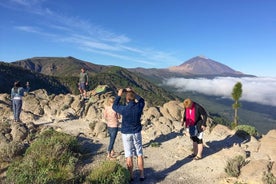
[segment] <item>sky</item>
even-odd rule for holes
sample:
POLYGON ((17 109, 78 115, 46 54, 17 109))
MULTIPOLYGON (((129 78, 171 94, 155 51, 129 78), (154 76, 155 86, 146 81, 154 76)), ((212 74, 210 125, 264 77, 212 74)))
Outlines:
POLYGON ((276 106, 276 43, 276 0, 140 0, 11 0, 0 0, 0 61, 10 62, 35 57, 65 57, 70 56, 96 64, 107 65, 114 65, 129 68, 141 67, 146 68, 166 68, 179 65, 196 56, 203 56, 221 63, 237 71, 257 76, 256 78, 237 78, 193 79, 173 78, 164 80, 164 84, 176 87, 181 91, 196 91, 228 98, 236 82, 242 82, 243 86, 242 100, 254 102, 276 106))
POLYGON ((148 68, 165 68, 179 65, 196 56, 204 56, 224 64, 237 71, 262 77, 276 77, 276 18, 276 0, 270 0, 139 0, 16 0, 0 0, 0 61, 10 62, 33 57, 65 57, 70 56, 97 64, 121 66, 127 68, 143 67, 148 68))

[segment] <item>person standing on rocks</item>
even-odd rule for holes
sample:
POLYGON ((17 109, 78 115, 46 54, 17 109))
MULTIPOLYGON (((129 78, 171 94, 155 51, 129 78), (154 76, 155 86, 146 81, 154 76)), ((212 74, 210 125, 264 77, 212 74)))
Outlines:
POLYGON ((193 160, 198 160, 202 158, 203 146, 203 132, 206 128, 207 113, 205 109, 200 105, 198 103, 194 102, 189 98, 188 98, 183 101, 184 108, 184 112, 183 116, 182 125, 186 128, 187 136, 188 134, 193 142, 193 152, 189 157, 195 159, 193 160))
POLYGON ((107 158, 112 159, 114 158, 115 154, 114 149, 113 149, 116 138, 117 137, 120 114, 119 114, 112 109, 112 106, 114 102, 114 97, 109 97, 107 101, 107 105, 105 106, 104 113, 103 115, 107 125, 108 131, 110 138, 108 149, 108 153, 107 158))
POLYGON ((118 94, 114 101, 112 108, 118 113, 122 115, 122 121, 121 130, 124 149, 127 167, 130 173, 131 179, 133 182, 133 156, 137 156, 137 163, 140 173, 140 181, 144 181, 144 161, 143 156, 142 137, 141 132, 142 128, 141 121, 141 117, 145 103, 144 99, 138 95, 130 88, 124 89, 119 89, 118 94), (120 100, 123 93, 125 91, 126 99, 126 105, 120 105, 120 100))
POLYGON ((78 86, 79 84, 79 90, 81 95, 85 100, 88 99, 87 96, 86 86, 88 86, 88 75, 83 67, 82 69, 81 67, 81 71, 79 77, 79 81, 78 86))
POLYGON ((14 86, 11 90, 12 108, 13 106, 14 121, 16 122, 20 122, 20 116, 22 109, 22 99, 24 95, 25 92, 29 92, 30 88, 29 86, 29 82, 26 83, 26 88, 21 87, 21 85, 20 81, 16 81, 14 84, 14 86))

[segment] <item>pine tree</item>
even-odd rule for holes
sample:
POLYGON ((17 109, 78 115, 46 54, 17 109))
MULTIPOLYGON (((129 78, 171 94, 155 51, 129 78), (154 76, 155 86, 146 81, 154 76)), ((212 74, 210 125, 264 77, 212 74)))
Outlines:
POLYGON ((239 102, 240 97, 241 99, 242 93, 242 84, 241 82, 237 82, 233 88, 232 93, 232 97, 234 101, 234 104, 232 106, 234 110, 235 114, 234 115, 234 126, 236 127, 238 124, 238 108, 240 108, 241 104, 239 102))

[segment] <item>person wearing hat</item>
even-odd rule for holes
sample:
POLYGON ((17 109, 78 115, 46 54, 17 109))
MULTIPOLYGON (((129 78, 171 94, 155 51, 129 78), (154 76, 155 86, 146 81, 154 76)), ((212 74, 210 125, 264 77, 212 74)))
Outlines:
POLYGON ((183 101, 184 108, 184 112, 183 117, 182 124, 185 128, 187 133, 190 137, 193 142, 193 153, 188 156, 194 159, 194 160, 198 160, 202 158, 203 146, 203 132, 206 128, 207 114, 206 110, 200 105, 189 98, 188 98, 183 101))

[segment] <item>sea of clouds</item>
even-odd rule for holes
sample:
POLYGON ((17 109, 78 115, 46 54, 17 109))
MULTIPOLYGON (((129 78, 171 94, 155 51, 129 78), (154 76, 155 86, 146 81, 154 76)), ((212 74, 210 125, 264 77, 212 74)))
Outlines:
POLYGON ((260 104, 276 106, 276 78, 266 77, 245 77, 241 78, 227 77, 217 77, 213 79, 199 78, 195 79, 177 78, 172 78, 166 79, 162 82, 166 85, 174 87, 179 91, 194 91, 208 95, 219 96, 225 98, 232 98, 231 94, 234 86, 238 82, 242 82, 242 91, 243 89, 241 100, 252 102, 260 103, 260 104))

